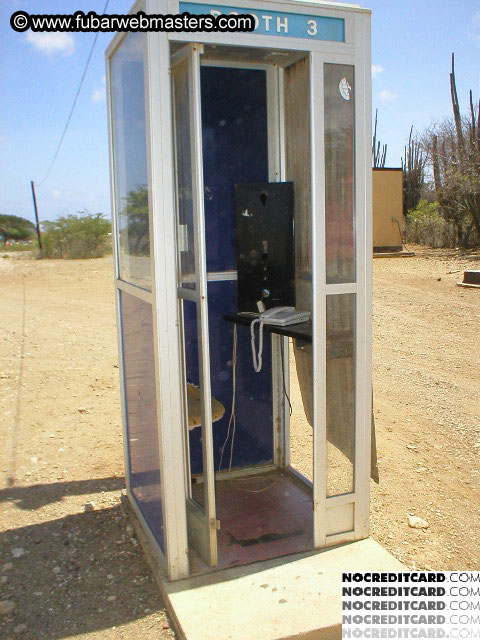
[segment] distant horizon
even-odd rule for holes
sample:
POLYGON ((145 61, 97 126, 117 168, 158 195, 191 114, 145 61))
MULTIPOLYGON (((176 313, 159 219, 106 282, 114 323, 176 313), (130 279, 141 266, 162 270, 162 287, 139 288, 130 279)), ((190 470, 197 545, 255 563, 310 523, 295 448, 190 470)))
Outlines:
MULTIPOLYGON (((9 19, 13 11, 24 10, 30 13, 65 13, 65 3, 61 0, 4 0, 0 9, 1 23, 0 52, 2 67, 0 86, 3 98, 0 107, 0 141, 3 147, 0 162, 0 213, 19 216, 35 221, 29 180, 35 180, 40 220, 55 220, 58 216, 86 211, 111 216, 104 52, 113 36, 109 33, 100 33, 78 102, 58 157, 45 183, 41 185, 61 136, 95 33, 16 33, 10 28, 9 19)), ((377 141, 387 145, 386 168, 400 168, 411 125, 420 134, 434 123, 452 117, 449 78, 452 51, 454 52, 457 88, 462 114, 467 112, 470 88, 476 102, 480 93, 480 5, 478 0, 458 0, 454 3, 443 0, 406 0, 401 4, 395 0, 367 0, 359 4, 372 9, 372 115, 378 107, 377 141)), ((102 12, 105 0, 81 0, 69 9, 72 13, 76 10, 102 12)), ((130 0, 111 0, 108 13, 126 13, 134 3, 130 0)))

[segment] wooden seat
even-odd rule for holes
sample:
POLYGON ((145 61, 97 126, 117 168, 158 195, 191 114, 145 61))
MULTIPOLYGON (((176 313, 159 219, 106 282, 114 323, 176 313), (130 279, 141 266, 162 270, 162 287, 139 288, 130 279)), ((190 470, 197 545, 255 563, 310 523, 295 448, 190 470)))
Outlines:
MULTIPOLYGON (((188 429, 191 430, 201 426, 201 402, 200 389, 193 385, 194 384, 187 383, 187 393, 188 415, 188 429)), ((225 412, 225 408, 219 401, 212 397, 212 423, 221 419, 225 412)))

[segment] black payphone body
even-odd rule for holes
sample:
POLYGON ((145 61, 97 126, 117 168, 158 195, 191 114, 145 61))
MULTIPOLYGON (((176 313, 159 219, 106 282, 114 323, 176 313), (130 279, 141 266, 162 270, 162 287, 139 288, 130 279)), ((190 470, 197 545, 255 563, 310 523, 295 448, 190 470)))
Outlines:
POLYGON ((257 302, 261 300, 267 309, 279 306, 295 306, 294 216, 293 201, 294 195, 292 182, 263 183, 237 184, 235 190, 238 291, 238 311, 257 311, 257 302))

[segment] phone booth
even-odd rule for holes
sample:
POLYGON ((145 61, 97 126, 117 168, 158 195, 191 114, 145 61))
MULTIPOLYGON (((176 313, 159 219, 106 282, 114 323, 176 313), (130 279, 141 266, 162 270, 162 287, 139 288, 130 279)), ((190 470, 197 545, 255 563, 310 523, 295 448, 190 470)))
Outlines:
POLYGON ((115 273, 127 491, 133 510, 172 580, 205 572, 328 547, 368 537, 369 478, 377 472, 372 438, 371 333, 371 106, 370 11, 354 6, 323 2, 227 0, 184 2, 173 0, 141 0, 131 10, 154 14, 254 14, 256 27, 253 32, 134 32, 117 34, 107 50, 107 63, 115 273))

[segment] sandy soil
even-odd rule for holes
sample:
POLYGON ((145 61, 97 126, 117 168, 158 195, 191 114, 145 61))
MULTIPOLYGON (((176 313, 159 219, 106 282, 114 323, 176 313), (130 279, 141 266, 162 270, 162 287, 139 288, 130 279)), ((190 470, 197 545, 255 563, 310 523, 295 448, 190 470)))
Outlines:
POLYGON ((480 377, 479 316, 480 290, 454 286, 462 279, 464 269, 480 269, 480 252, 462 258, 456 251, 436 251, 417 248, 415 258, 374 260, 374 322, 373 367, 374 400, 380 472, 380 486, 372 483, 371 534, 410 568, 437 570, 480 569, 480 377), (426 531, 407 527, 407 514, 420 516, 428 521, 430 526, 426 531))
MULTIPOLYGON (((117 353, 111 258, 88 261, 35 261, 19 255, 0 260, 2 303, 0 309, 0 470, 1 474, 0 571, 0 600, 16 603, 12 612, 0 616, 0 636, 7 638, 163 638, 173 635, 155 584, 119 499, 124 486, 117 353)), ((480 268, 480 255, 418 249, 416 258, 374 260, 375 288, 374 331, 374 396, 381 485, 372 485, 371 523, 373 536, 410 567, 422 569, 479 569, 480 495, 479 485, 480 417, 478 323, 480 304, 480 290, 455 287, 465 268, 480 268), (429 521, 426 530, 409 528, 408 514, 415 514, 429 521)), ((307 438, 294 444, 299 455, 310 446, 307 438)))

